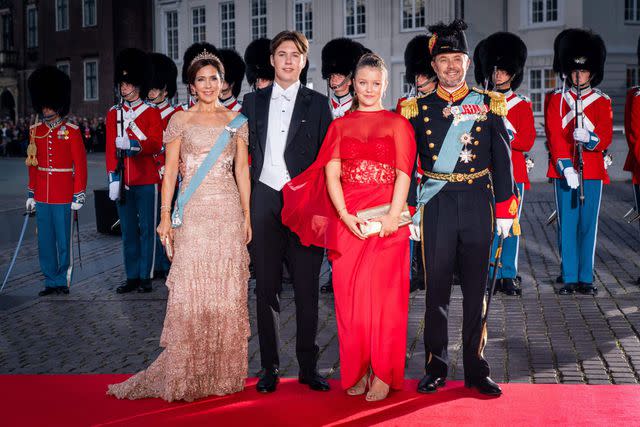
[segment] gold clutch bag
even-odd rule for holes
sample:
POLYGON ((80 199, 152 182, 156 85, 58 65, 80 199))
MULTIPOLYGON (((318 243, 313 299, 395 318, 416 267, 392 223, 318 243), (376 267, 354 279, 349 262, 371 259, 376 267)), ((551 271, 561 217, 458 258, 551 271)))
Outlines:
MULTIPOLYGON (((360 231, 367 237, 381 232, 382 223, 378 221, 370 221, 373 219, 381 217, 387 214, 391 208, 391 204, 385 204, 358 211, 356 214, 357 217, 368 222, 365 224, 359 224, 360 231)), ((412 217, 407 205, 405 205, 400 215, 399 223, 399 227, 405 226, 412 223, 412 217)))

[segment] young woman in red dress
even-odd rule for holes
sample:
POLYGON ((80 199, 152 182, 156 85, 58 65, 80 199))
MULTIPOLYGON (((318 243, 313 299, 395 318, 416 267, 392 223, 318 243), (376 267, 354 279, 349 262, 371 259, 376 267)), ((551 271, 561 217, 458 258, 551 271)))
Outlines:
POLYGON ((386 398, 390 389, 403 389, 408 308, 409 278, 406 272, 409 261, 409 227, 399 227, 400 215, 406 204, 412 168, 415 161, 416 147, 413 129, 405 118, 382 107, 382 98, 388 84, 388 72, 381 58, 374 54, 366 54, 360 60, 354 73, 354 112, 332 121, 317 159, 311 167, 288 183, 283 190, 284 206, 282 213, 282 222, 298 234, 303 244, 326 247, 333 264, 333 279, 340 351, 342 385, 350 396, 366 394, 367 401, 377 401, 386 398), (382 225, 379 233, 366 237, 359 226, 366 223, 355 215, 359 211, 390 203, 389 213, 377 219, 382 225))

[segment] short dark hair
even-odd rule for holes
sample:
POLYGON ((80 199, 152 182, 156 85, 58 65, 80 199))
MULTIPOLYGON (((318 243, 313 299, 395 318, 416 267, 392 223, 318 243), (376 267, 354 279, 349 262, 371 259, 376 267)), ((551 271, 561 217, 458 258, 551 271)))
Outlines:
POLYGON ((187 70, 187 81, 189 85, 193 85, 198 71, 203 68, 210 65, 214 67, 219 73, 221 78, 224 79, 224 67, 222 63, 219 58, 215 57, 208 57, 195 60, 190 64, 187 70))
POLYGON ((274 55, 277 49, 283 42, 288 41, 292 41, 295 45, 298 51, 303 55, 307 55, 309 48, 309 43, 305 35, 300 32, 296 31, 285 30, 279 33, 271 40, 270 47, 270 54, 274 55))

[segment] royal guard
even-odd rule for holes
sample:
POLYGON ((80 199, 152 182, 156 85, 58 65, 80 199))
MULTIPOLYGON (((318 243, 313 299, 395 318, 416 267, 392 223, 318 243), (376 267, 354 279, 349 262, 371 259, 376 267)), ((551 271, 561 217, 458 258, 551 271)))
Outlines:
POLYGON ((150 293, 154 267, 158 196, 158 185, 161 181, 155 158, 162 150, 162 140, 163 126, 159 110, 143 101, 147 96, 152 70, 150 56, 136 48, 129 48, 120 52, 116 58, 115 69, 115 86, 122 100, 108 111, 106 121, 106 166, 109 182, 109 198, 116 202, 121 225, 126 279, 126 283, 116 289, 119 294, 136 290, 150 293))
POLYGON ((246 66, 246 77, 249 84, 254 90, 264 89, 272 84, 275 77, 275 71, 273 66, 270 61, 270 39, 264 38, 259 38, 251 42, 247 47, 244 54, 244 59, 246 66))
MULTIPOLYGON (((474 53, 474 70, 476 81, 485 88, 504 94, 508 112, 503 119, 509 136, 514 179, 518 190, 519 202, 518 218, 521 216, 525 192, 530 186, 525 155, 533 146, 536 134, 531 102, 528 98, 515 92, 522 82, 524 68, 527 57, 527 48, 523 41, 515 34, 506 32, 497 32, 482 40, 477 46, 474 53)), ((509 296, 521 295, 521 288, 517 278, 517 272, 520 235, 512 232, 503 242, 501 265, 497 273, 496 289, 509 296)), ((491 258, 494 258, 499 239, 495 235, 491 258)))
MULTIPOLYGON (((629 150, 624 166, 625 171, 631 172, 632 176, 632 182, 635 205, 635 212, 633 212, 637 221, 637 216, 640 215, 640 87, 636 86, 629 89, 626 96, 624 122, 625 132, 629 150)), ((640 38, 638 44, 638 61, 640 64, 640 38)), ((640 278, 638 278, 637 283, 640 287, 640 278)))
POLYGON ((242 88, 242 84, 245 74, 245 64, 241 56, 234 49, 219 49, 218 54, 224 68, 224 81, 220 92, 219 99, 222 104, 230 110, 238 112, 242 111, 242 106, 238 99, 240 93, 242 88))
POLYGON ((72 229, 72 211, 77 212, 84 204, 87 181, 87 167, 86 154, 81 134, 77 125, 65 121, 70 107, 71 82, 67 74, 52 66, 42 66, 34 71, 27 81, 33 107, 43 121, 30 126, 27 164, 29 172, 28 197, 25 206, 28 212, 36 211, 38 235, 39 261, 44 278, 45 289, 39 292, 40 297, 55 293, 68 294, 73 272, 72 229))
POLYGON ((349 38, 337 38, 328 42, 323 48, 321 54, 322 65, 321 70, 322 74, 322 78, 326 80, 327 84, 330 107, 334 119, 341 117, 350 111, 353 99, 353 91, 352 86, 353 72, 358 61, 363 54, 370 51, 361 44, 349 38))
POLYGON ((189 86, 188 77, 188 67, 196 56, 206 50, 208 52, 218 56, 218 49, 212 44, 205 42, 198 42, 193 44, 184 52, 181 74, 182 83, 187 87, 187 101, 175 107, 175 111, 186 111, 195 104, 196 100, 189 86))
POLYGON ((424 333, 426 373, 418 385, 418 393, 433 393, 445 385, 448 372, 448 315, 453 275, 457 267, 463 296, 463 354, 465 385, 488 395, 500 395, 502 389, 489 377, 490 368, 482 353, 487 340, 486 329, 487 286, 490 251, 495 228, 501 239, 508 236, 517 213, 518 205, 511 168, 509 138, 503 118, 508 114, 504 94, 476 89, 470 90, 465 81, 470 62, 465 34, 466 24, 458 19, 447 25, 442 23, 431 26, 428 47, 432 60, 431 64, 439 79, 436 91, 403 105, 415 131, 418 154, 425 175, 417 197, 417 212, 414 216, 413 240, 421 237, 425 274, 426 294, 424 333))
MULTIPOLYGON (((175 110, 169 100, 175 96, 177 89, 176 85, 177 75, 177 68, 174 62, 166 55, 159 53, 151 53, 150 58, 153 70, 149 91, 147 95, 147 102, 158 109, 163 125, 163 131, 167 126, 169 121, 175 110)), ((153 278, 165 278, 170 268, 170 262, 165 253, 164 247, 161 243, 159 237, 156 236, 156 252, 153 278)), ((162 180, 164 174, 165 156, 165 150, 164 143, 161 152, 154 157, 160 180, 162 180)), ((158 204, 158 210, 156 213, 158 220, 160 216, 159 203, 158 204)), ((158 193, 161 194, 161 188, 159 187, 158 193)))
POLYGON ((612 109, 609 97, 594 87, 602 81, 606 52, 604 43, 600 36, 582 29, 568 29, 559 34, 554 45, 556 60, 563 82, 563 88, 555 91, 549 100, 545 115, 551 159, 549 165, 547 176, 554 181, 560 236, 560 248, 563 285, 559 291, 561 295, 572 294, 577 291, 589 295, 597 295, 597 289, 593 284, 593 273, 599 211, 603 184, 609 181, 602 153, 612 142, 612 109))
MULTIPOLYGON (((411 87, 410 92, 397 101, 396 112, 407 117, 416 113, 408 110, 417 106, 414 98, 421 98, 434 91, 437 84, 437 77, 431 65, 432 60, 428 46, 429 35, 423 34, 414 37, 407 45, 404 52, 405 80, 411 87)), ((410 291, 425 289, 424 276, 422 265, 422 257, 421 246, 411 241, 411 256, 410 291)), ((418 157, 408 195, 408 205, 415 208, 417 192, 423 177, 423 173, 418 157)))

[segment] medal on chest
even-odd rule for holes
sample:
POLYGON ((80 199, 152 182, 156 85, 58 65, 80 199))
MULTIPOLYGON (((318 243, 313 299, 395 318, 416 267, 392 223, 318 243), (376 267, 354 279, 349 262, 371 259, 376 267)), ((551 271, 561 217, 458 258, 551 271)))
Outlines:
POLYGON ((442 112, 444 117, 447 118, 453 115, 453 124, 454 126, 464 121, 472 120, 475 121, 483 121, 487 119, 487 114, 489 110, 488 106, 484 104, 480 105, 472 104, 466 104, 457 106, 447 105, 442 112))
POLYGON ((62 139, 67 140, 69 139, 69 131, 64 125, 60 127, 57 133, 58 139, 62 139))

